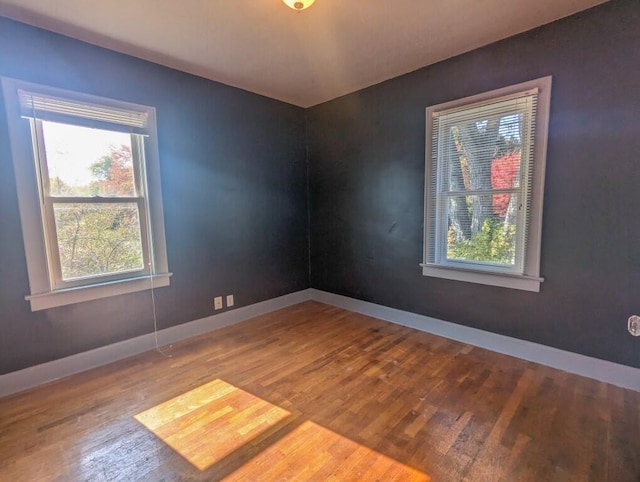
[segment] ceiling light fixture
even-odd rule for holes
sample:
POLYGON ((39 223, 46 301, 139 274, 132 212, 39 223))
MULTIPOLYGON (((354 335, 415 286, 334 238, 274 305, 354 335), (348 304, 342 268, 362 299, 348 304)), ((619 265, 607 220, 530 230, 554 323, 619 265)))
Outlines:
POLYGON ((300 11, 306 9, 311 6, 314 2, 316 0, 283 0, 284 3, 291 8, 295 10, 300 11))

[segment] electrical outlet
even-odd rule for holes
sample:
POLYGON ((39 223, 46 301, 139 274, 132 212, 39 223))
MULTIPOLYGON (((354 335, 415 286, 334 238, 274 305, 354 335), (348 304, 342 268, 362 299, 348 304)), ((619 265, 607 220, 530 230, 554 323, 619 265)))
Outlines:
POLYGON ((226 301, 227 307, 230 307, 234 306, 234 295, 232 294, 226 296, 226 301))
POLYGON ((628 331, 634 336, 640 336, 640 316, 634 315, 632 315, 628 320, 628 331))
POLYGON ((222 309, 223 307, 223 303, 222 296, 219 296, 214 298, 214 309, 217 310, 222 309))

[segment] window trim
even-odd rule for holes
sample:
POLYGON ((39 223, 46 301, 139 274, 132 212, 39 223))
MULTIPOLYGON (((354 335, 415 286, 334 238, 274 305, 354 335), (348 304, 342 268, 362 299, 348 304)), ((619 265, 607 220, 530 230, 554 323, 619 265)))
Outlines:
MULTIPOLYGON (((6 108, 11 149, 28 274, 30 294, 25 296, 34 311, 169 285, 170 274, 168 267, 163 214, 155 111, 152 107, 60 89, 14 79, 2 77, 2 91, 6 108), (144 272, 134 271, 131 276, 115 280, 107 276, 95 282, 75 286, 71 283, 56 286, 50 272, 45 235, 41 189, 36 164, 38 160, 34 158, 34 141, 31 130, 32 121, 24 120, 19 95, 20 89, 45 95, 93 105, 113 107, 136 112, 144 112, 148 117, 148 124, 143 138, 145 155, 141 176, 146 176, 145 202, 147 220, 139 219, 146 224, 151 240, 149 244, 151 267, 144 272)), ((79 121, 76 125, 86 125, 86 121, 79 121)))
POLYGON ((508 288, 539 292, 541 284, 544 280, 540 275, 541 239, 544 187, 550 100, 552 77, 547 76, 541 78, 479 94, 427 107, 426 114, 424 227, 423 261, 420 265, 424 276, 428 276, 508 288), (496 270, 481 264, 446 262, 428 262, 433 251, 439 248, 433 231, 436 227, 439 221, 430 219, 430 213, 436 210, 431 208, 432 190, 431 180, 433 147, 432 138, 434 112, 441 113, 452 109, 472 108, 494 100, 501 100, 520 95, 534 89, 538 89, 538 96, 534 139, 531 199, 527 237, 524 243, 524 274, 514 273, 504 270, 496 270), (435 240, 435 245, 431 246, 430 239, 435 240))
POLYGON ((133 133, 129 134, 130 138, 132 155, 135 192, 129 196, 88 197, 84 196, 55 196, 50 193, 50 181, 42 118, 31 119, 31 130, 37 152, 35 161, 40 175, 40 183, 42 192, 41 205, 41 213, 48 252, 50 283, 53 290, 57 290, 87 285, 127 279, 151 274, 150 265, 150 246, 148 237, 150 229, 150 225, 147 214, 147 195, 146 183, 142 176, 142 167, 146 161, 144 154, 143 140, 140 134, 133 133), (62 276, 62 269, 58 244, 54 210, 56 204, 90 204, 94 205, 103 204, 136 204, 138 211, 140 229, 142 256, 142 267, 138 269, 66 280, 62 276))

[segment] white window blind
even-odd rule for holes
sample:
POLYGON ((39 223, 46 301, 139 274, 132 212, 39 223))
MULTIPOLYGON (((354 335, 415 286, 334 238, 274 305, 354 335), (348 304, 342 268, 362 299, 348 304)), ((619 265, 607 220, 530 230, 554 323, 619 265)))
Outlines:
POLYGON ((537 90, 483 104, 434 113, 432 135, 432 180, 431 218, 437 221, 431 232, 433 247, 427 262, 443 263, 452 262, 472 265, 485 264, 492 268, 522 274, 524 270, 524 256, 530 207, 533 137, 537 99, 537 90), (510 232, 513 254, 500 260, 482 258, 481 252, 474 258, 473 254, 464 259, 451 252, 448 238, 453 230, 453 236, 474 236, 486 229, 482 224, 490 217, 499 219, 510 232), (501 167, 506 173, 499 172, 501 156, 510 159, 512 165, 501 167), (459 219, 458 212, 465 213, 465 219, 459 219))
MULTIPOLYGON (((447 275, 444 270, 466 271, 539 280, 539 260, 542 193, 549 101, 550 77, 504 89, 427 108, 427 144, 425 208, 425 249, 423 265, 423 274, 464 280, 464 275, 447 275), (539 103, 542 91, 544 99, 542 139, 538 139, 539 103)), ((506 286, 501 282, 494 282, 500 286, 506 286)))
POLYGON ((18 95, 21 113, 22 117, 59 122, 77 124, 97 128, 106 128, 119 131, 144 135, 148 135, 149 121, 149 112, 145 110, 139 110, 140 106, 133 108, 123 108, 114 106, 98 105, 78 99, 66 99, 18 89, 18 95))

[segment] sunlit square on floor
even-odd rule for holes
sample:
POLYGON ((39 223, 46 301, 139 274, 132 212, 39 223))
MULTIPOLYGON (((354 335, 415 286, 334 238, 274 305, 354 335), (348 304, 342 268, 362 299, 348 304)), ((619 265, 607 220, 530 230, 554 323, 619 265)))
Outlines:
POLYGON ((226 481, 285 480, 332 480, 429 481, 429 477, 421 472, 308 420, 287 430, 281 423, 290 416, 290 412, 221 380, 215 380, 136 415, 136 419, 198 469, 205 470, 248 444, 259 444, 268 436, 282 430, 282 435, 255 456, 226 477, 226 481))
POLYGON ((200 470, 205 470, 231 453, 252 441, 290 415, 290 412, 265 401, 221 380, 215 380, 134 416, 136 419, 200 470))
POLYGON ((429 481, 430 477, 421 472, 312 422, 306 421, 255 457, 224 480, 228 482, 233 481, 271 481, 275 480, 316 481, 332 480, 337 481, 429 481))

